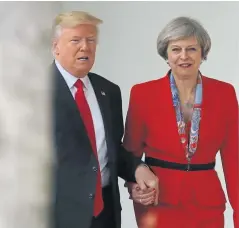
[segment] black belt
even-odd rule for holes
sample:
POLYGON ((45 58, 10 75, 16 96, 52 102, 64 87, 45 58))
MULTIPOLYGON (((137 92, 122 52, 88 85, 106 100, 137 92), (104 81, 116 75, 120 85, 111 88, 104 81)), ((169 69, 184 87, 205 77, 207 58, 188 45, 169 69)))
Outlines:
POLYGON ((175 169, 175 170, 190 171, 196 171, 209 170, 214 169, 215 165, 215 162, 204 164, 193 164, 187 163, 189 164, 183 164, 171 162, 154 158, 150 157, 146 157, 145 159, 145 163, 148 165, 153 166, 158 166, 162 168, 175 169))

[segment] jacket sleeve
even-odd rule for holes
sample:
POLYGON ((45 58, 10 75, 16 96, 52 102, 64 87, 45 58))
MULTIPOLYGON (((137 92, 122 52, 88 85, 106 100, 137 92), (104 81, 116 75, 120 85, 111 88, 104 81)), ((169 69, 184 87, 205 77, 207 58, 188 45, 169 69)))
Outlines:
POLYGON ((123 119, 122 108, 122 99, 120 90, 118 86, 114 93, 114 96, 112 106, 115 112, 115 115, 114 115, 116 119, 113 119, 113 131, 118 133, 115 135, 116 139, 116 145, 118 146, 117 151, 118 151, 117 168, 118 176, 122 178, 127 181, 133 182, 137 181, 135 179, 135 172, 138 166, 143 163, 140 158, 135 156, 133 153, 128 150, 125 149, 122 144, 122 139, 124 131, 123 119))
POLYGON ((129 104, 126 120, 125 129, 125 134, 123 142, 124 147, 128 150, 133 152, 136 157, 142 158, 143 151, 144 147, 144 142, 145 132, 144 123, 142 115, 143 115, 143 111, 141 108, 140 104, 141 100, 139 95, 140 95, 139 91, 137 91, 137 85, 132 87, 130 95, 130 99, 129 104))
POLYGON ((238 103, 236 95, 235 90, 231 85, 227 93, 223 96, 227 98, 224 108, 226 108, 226 127, 225 138, 224 142, 220 151, 225 179, 226 183, 227 191, 230 203, 232 207, 233 211, 234 227, 239 228, 239 170, 239 145, 238 147, 239 142, 238 127, 239 129, 238 120, 239 116, 238 115, 238 103))

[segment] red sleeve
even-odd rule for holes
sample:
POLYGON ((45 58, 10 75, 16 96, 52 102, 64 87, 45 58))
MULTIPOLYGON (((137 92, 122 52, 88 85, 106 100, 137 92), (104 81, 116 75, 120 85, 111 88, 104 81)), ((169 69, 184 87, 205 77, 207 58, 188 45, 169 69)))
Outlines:
POLYGON ((136 84, 135 86, 133 86, 131 90, 130 97, 129 106, 126 119, 125 132, 125 134, 123 142, 124 147, 129 151, 133 152, 136 156, 141 157, 143 153, 144 144, 145 126, 144 128, 143 114, 142 101, 140 98, 140 91, 136 84))
POLYGON ((238 130, 239 126, 238 121, 239 116, 238 115, 238 103, 235 90, 231 85, 230 90, 226 91, 224 95, 227 99, 224 107, 226 108, 226 116, 227 126, 225 134, 225 138, 224 143, 220 151, 221 152, 221 156, 224 173, 227 189, 229 200, 234 212, 233 216, 234 220, 234 227, 239 228, 239 170, 239 139, 238 130))

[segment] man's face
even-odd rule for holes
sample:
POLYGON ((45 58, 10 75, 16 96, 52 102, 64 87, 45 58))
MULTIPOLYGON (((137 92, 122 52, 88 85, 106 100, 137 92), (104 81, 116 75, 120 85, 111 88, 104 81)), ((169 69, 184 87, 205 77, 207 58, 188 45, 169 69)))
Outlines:
POLYGON ((88 74, 93 65, 95 60, 95 56, 97 41, 97 29, 95 25, 89 24, 81 24, 73 28, 63 28, 61 34, 58 39, 54 43, 54 51, 56 60, 61 64, 64 69, 73 75, 77 77, 83 77, 88 74))

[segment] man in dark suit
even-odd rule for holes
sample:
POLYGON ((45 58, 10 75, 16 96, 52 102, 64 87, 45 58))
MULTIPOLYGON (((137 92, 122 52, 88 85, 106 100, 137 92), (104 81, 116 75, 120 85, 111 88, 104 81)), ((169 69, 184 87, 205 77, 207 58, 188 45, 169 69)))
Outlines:
MULTIPOLYGON (((123 131, 122 102, 120 88, 111 82, 96 74, 89 72, 94 63, 97 40, 97 25, 102 21, 84 12, 75 11, 68 13, 64 13, 57 16, 54 23, 53 51, 55 59, 52 68, 54 93, 53 98, 54 135, 57 160, 55 174, 54 228, 119 228, 121 224, 121 209, 118 182, 118 176, 128 181, 137 182, 142 190, 149 188, 156 188, 154 193, 158 194, 158 180, 148 167, 144 165, 140 159, 135 157, 121 146, 123 131)), ((145 203, 143 197, 141 201, 144 205, 153 203, 157 204, 157 200, 145 203)))

